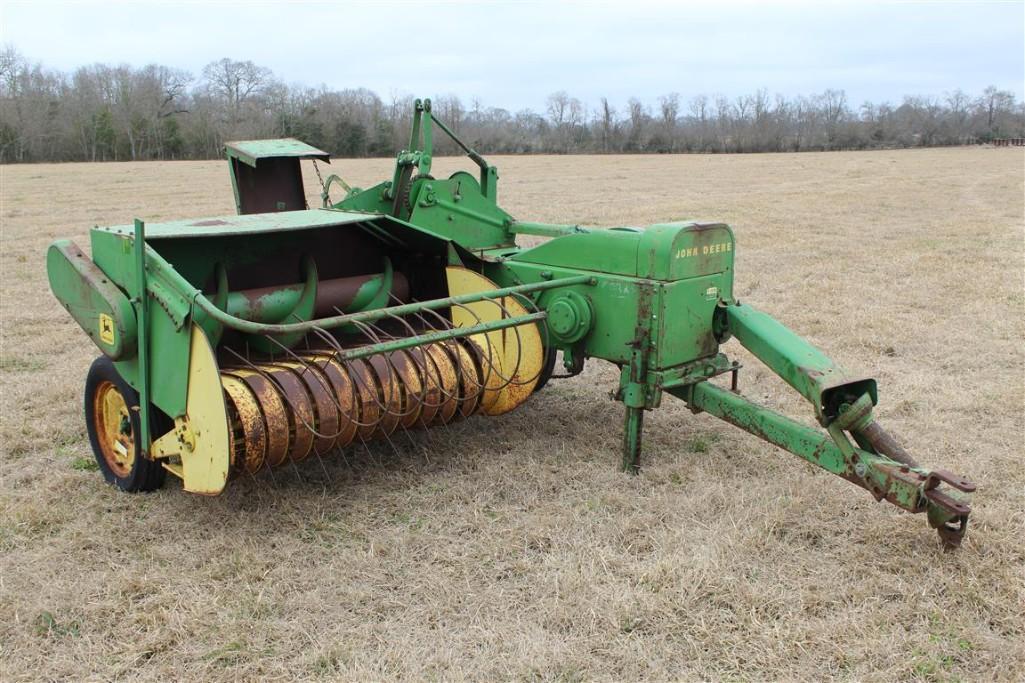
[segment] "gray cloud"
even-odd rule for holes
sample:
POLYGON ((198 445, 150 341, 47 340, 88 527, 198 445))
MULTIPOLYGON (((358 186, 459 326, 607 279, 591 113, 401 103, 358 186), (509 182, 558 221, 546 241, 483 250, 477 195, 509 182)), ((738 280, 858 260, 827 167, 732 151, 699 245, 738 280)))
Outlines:
POLYGON ((0 15, 0 39, 34 60, 65 71, 92 62, 144 64, 154 62, 188 69, 198 75, 204 64, 225 55, 270 67, 281 80, 337 88, 366 86, 386 98, 392 93, 431 94, 452 93, 510 109, 541 108, 548 93, 563 89, 591 104, 604 95, 618 103, 633 95, 650 102, 662 93, 739 95, 761 88, 790 95, 845 89, 851 102, 897 100, 906 94, 938 95, 958 87, 975 93, 991 83, 1022 96, 1025 82, 1025 3, 806 4, 566 3, 562 2, 273 4, 102 3, 58 4, 6 2, 0 15))

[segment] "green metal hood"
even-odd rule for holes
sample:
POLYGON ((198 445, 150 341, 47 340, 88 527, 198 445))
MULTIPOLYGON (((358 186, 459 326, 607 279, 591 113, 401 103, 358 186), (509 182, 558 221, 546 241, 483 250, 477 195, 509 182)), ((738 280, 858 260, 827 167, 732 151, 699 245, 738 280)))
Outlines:
POLYGON ((226 154, 230 158, 236 158, 248 165, 255 167, 258 160, 266 158, 281 158, 314 159, 330 163, 330 155, 326 152, 293 138, 278 139, 235 141, 225 143, 226 154))
MULTIPOLYGON (((378 214, 327 209, 307 210, 201 218, 146 224, 146 236, 149 240, 160 239, 209 237, 271 233, 337 226, 368 221, 382 217, 378 214)), ((133 225, 94 228, 99 231, 133 235, 133 225)))

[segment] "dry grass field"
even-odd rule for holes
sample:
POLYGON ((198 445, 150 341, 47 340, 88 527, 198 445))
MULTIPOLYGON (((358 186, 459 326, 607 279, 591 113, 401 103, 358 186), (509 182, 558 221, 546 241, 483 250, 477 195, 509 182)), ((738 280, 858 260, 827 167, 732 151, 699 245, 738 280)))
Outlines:
MULTIPOLYGON (((637 478, 618 473, 621 407, 607 398, 617 372, 595 361, 577 379, 555 383, 518 411, 501 418, 477 418, 422 436, 394 451, 386 444, 253 481, 239 481, 218 499, 188 495, 173 481, 156 494, 129 496, 107 486, 93 469, 80 406, 84 377, 96 350, 47 290, 43 253, 52 238, 70 236, 85 246, 90 225, 232 213, 227 167, 219 162, 35 165, 2 168, 2 303, 0 677, 6 680, 512 679, 517 680, 1025 680, 1025 229, 1022 149, 970 149, 791 155, 498 158, 501 203, 516 216, 543 221, 641 225, 690 217, 726 220, 737 231, 737 296, 774 314, 845 365, 879 378, 879 417, 921 461, 967 475, 978 483, 972 526, 960 552, 944 553, 926 520, 878 503, 863 491, 706 415, 694 416, 671 398, 646 421, 645 470, 637 478)), ((805 420, 811 409, 733 343, 725 349, 746 363, 740 386, 751 398, 805 420)), ((391 161, 339 161, 331 169, 364 186, 386 177, 391 161)), ((456 160, 440 159, 440 172, 455 169, 456 160)))

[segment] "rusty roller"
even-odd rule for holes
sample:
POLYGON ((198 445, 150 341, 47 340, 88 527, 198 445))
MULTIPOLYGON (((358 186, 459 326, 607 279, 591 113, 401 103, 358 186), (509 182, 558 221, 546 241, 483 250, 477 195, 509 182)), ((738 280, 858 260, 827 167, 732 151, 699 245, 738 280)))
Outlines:
POLYGON ((254 363, 220 370, 228 413, 232 472, 255 474, 264 468, 301 461, 313 454, 322 456, 355 443, 386 437, 399 429, 429 428, 480 413, 506 412, 520 404, 529 395, 518 390, 521 383, 504 377, 495 346, 485 338, 454 339, 348 361, 331 349, 292 354, 288 360, 254 363))

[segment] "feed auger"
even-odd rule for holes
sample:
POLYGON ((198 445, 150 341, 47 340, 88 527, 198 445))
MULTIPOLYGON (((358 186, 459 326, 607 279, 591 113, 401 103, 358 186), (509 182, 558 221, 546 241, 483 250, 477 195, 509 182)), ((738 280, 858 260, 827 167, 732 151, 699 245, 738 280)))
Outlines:
POLYGON ((499 415, 517 408, 552 377, 558 350, 567 375, 579 374, 587 358, 607 359, 622 370, 616 398, 626 407, 621 467, 633 473, 639 468, 643 417, 669 395, 783 448, 910 512, 925 512, 946 545, 958 546, 966 530, 972 482, 918 465, 875 420, 876 381, 850 375, 780 322, 733 297, 734 234, 726 224, 689 221, 606 229, 517 221, 496 204, 498 171, 432 115, 429 99, 415 104, 409 148, 398 155, 392 179, 368 189, 350 188, 334 174, 323 183, 323 208, 307 208, 299 159, 328 162, 328 154, 295 140, 246 141, 226 145, 238 215, 92 229, 90 256, 68 239, 55 242, 47 254, 48 279, 57 298, 102 351, 86 380, 85 411, 91 445, 104 477, 127 492, 153 490, 171 471, 188 491, 216 495, 235 477, 328 454, 403 430, 428 428, 475 415, 499 415), (719 351, 731 336, 809 401, 822 430, 808 426, 746 400, 735 390, 739 366, 719 351), (479 168, 479 173, 457 172, 444 180, 431 177, 433 130, 447 134, 479 168), (519 234, 551 238, 529 249, 515 245, 519 234), (731 374, 730 389, 709 380, 731 374), (329 194, 335 184, 345 197, 333 203, 329 194))

